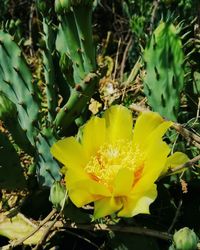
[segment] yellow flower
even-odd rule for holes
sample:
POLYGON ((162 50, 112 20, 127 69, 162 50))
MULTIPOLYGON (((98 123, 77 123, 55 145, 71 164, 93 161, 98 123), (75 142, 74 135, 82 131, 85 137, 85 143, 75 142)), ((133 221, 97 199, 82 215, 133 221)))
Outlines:
POLYGON ((66 138, 57 142, 52 146, 51 151, 54 157, 64 164, 63 172, 65 175, 66 186, 68 190, 71 201, 79 208, 94 201, 94 218, 96 219, 117 212, 118 216, 131 217, 140 213, 149 214, 149 205, 157 198, 157 191, 155 182, 161 174, 167 171, 168 167, 174 167, 183 163, 188 160, 187 156, 182 153, 178 152, 168 157, 170 150, 169 146, 161 139, 168 128, 172 125, 172 121, 166 121, 156 113, 152 112, 143 112, 138 118, 133 129, 132 113, 126 108, 120 105, 116 105, 108 109, 104 114, 102 118, 96 117, 92 117, 84 126, 81 142, 79 142, 73 137, 66 138))

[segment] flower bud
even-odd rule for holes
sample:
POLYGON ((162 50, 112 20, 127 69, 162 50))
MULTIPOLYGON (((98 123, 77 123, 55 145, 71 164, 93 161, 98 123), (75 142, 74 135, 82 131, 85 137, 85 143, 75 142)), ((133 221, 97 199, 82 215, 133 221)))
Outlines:
POLYGON ((176 250, 195 250, 197 249, 197 245, 199 240, 197 236, 194 231, 186 227, 184 227, 175 233, 173 237, 174 243, 176 250))
POLYGON ((60 182, 56 181, 55 181, 51 188, 50 192, 50 196, 49 198, 52 203, 56 209, 60 210, 63 207, 66 200, 66 190, 64 186, 63 185, 62 186, 60 182))

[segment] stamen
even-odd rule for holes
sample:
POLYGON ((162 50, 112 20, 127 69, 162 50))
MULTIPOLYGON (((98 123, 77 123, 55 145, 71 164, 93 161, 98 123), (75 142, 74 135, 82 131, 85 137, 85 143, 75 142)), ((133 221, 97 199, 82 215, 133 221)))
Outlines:
POLYGON ((105 144, 100 147, 96 154, 97 155, 92 156, 85 168, 85 171, 90 174, 93 179, 105 185, 112 190, 113 182, 118 172, 122 168, 127 168, 133 171, 133 173, 137 180, 141 177, 143 168, 141 170, 144 160, 144 156, 142 152, 137 147, 135 150, 131 142, 123 140, 120 140, 113 144, 105 144))

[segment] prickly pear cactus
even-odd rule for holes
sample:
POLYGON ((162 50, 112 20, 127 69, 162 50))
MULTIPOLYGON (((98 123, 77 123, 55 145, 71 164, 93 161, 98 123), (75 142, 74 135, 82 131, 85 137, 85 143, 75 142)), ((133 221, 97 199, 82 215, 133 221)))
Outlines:
MULTIPOLYGON (((55 181, 60 181, 61 177, 58 164, 53 158, 50 152, 50 148, 54 142, 58 139, 60 134, 64 135, 68 129, 83 112, 91 96, 95 93, 99 78, 97 71, 95 52, 92 37, 92 23, 91 18, 93 1, 55 1, 55 9, 58 14, 59 26, 54 25, 55 12, 52 8, 52 0, 37 0, 37 6, 42 21, 41 32, 40 50, 42 53, 44 79, 44 85, 46 105, 46 112, 40 109, 41 105, 37 86, 33 82, 32 76, 20 49, 11 36, 4 31, 0 31, 0 116, 15 142, 17 146, 33 157, 33 165, 36 166, 36 175, 40 185, 51 187, 55 181), (58 102, 60 97, 63 102, 58 102)), ((6 162, 3 162, 4 169, 6 162)))
POLYGON ((178 35, 178 31, 174 25, 168 22, 161 22, 154 32, 151 39, 144 52, 144 59, 146 63, 146 76, 144 80, 144 92, 147 97, 149 105, 151 106, 153 110, 158 112, 165 117, 172 120, 176 121, 178 113, 180 102, 180 94, 183 89, 184 85, 183 55, 182 46, 181 41, 178 35))
POLYGON ((53 132, 50 128, 45 128, 47 129, 44 129, 38 134, 36 142, 37 154, 35 158, 37 168, 36 169, 37 174, 38 178, 38 181, 41 185, 50 187, 55 181, 60 181, 61 177, 59 170, 60 168, 58 164, 53 158, 50 152, 50 148, 55 141, 55 136, 53 132))
MULTIPOLYGON (((90 0, 86 1, 74 1, 64 0, 66 1, 55 0, 55 9, 59 16, 59 21, 60 21, 56 43, 56 47, 62 58, 66 57, 66 60, 70 61, 73 69, 73 82, 71 85, 71 94, 69 99, 57 115, 55 121, 55 125, 59 128, 62 134, 83 111, 87 103, 95 91, 100 76, 96 73, 97 67, 96 65, 95 50, 92 37, 92 9, 93 1, 90 0)), ((67 82, 71 82, 70 78, 67 82)))
POLYGON ((0 30, 0 59, 0 73, 1 105, 1 118, 4 122, 6 127, 12 135, 17 145, 30 155, 33 155, 37 168, 36 170, 39 183, 45 186, 50 186, 55 180, 60 180, 59 168, 58 164, 53 159, 50 153, 50 148, 55 138, 52 132, 48 134, 48 137, 43 135, 43 125, 39 113, 39 104, 36 90, 32 82, 32 76, 28 68, 19 48, 12 39, 12 37, 0 30))
MULTIPOLYGON (((44 68, 43 66, 45 85, 45 90, 47 98, 48 122, 50 123, 54 120, 56 113, 56 109, 58 105, 58 92, 59 88, 57 83, 63 82, 61 70, 58 66, 59 62, 58 56, 55 47, 55 43, 57 31, 52 19, 54 12, 50 5, 52 5, 51 1, 45 1, 37 0, 37 8, 41 14, 42 24, 42 29, 40 42, 40 46, 42 53, 42 57, 44 68)), ((67 85, 65 82, 65 86, 67 90, 67 85)))
POLYGON ((62 55, 66 54, 73 63, 74 75, 74 81, 76 84, 80 83, 84 79, 87 74, 96 70, 95 51, 93 42, 92 37, 92 7, 93 1, 89 0, 89 1, 64 1, 56 0, 55 5, 55 9, 59 16, 60 22, 56 44, 57 49, 62 55))

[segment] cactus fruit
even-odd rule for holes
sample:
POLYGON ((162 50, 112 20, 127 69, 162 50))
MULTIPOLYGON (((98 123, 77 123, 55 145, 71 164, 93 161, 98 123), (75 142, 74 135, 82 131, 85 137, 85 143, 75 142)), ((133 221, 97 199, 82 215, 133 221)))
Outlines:
POLYGON ((153 110, 158 112, 165 117, 172 120, 176 121, 178 113, 180 102, 180 94, 183 89, 184 85, 183 55, 182 46, 176 27, 172 24, 168 22, 161 22, 154 32, 151 39, 144 52, 144 59, 146 63, 146 76, 144 80, 144 92, 147 97, 149 105, 153 108, 153 110))

